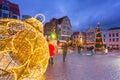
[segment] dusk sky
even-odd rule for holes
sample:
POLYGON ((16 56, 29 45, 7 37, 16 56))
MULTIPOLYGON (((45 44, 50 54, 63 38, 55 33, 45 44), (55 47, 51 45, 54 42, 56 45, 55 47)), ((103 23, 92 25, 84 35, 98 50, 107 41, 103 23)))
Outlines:
POLYGON ((70 20, 72 26, 72 30, 75 31, 83 31, 87 30, 90 26, 97 27, 97 23, 100 22, 102 30, 103 29, 107 29, 111 27, 120 27, 120 0, 8 0, 19 5, 21 17, 23 15, 27 15, 34 16, 36 14, 41 13, 45 15, 46 17, 46 22, 50 21, 53 18, 60 18, 67 15, 70 20))

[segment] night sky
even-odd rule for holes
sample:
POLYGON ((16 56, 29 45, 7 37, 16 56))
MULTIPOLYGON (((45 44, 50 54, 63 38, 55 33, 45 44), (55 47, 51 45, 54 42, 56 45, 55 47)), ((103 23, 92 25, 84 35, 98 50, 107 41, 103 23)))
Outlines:
POLYGON ((60 18, 64 16, 68 16, 71 22, 73 32, 74 31, 83 31, 87 30, 90 26, 97 27, 97 23, 100 22, 102 30, 105 30, 112 27, 120 27, 120 0, 8 0, 19 5, 21 17, 23 15, 27 15, 34 16, 35 14, 42 13, 46 16, 46 22, 50 21, 53 18, 60 18))

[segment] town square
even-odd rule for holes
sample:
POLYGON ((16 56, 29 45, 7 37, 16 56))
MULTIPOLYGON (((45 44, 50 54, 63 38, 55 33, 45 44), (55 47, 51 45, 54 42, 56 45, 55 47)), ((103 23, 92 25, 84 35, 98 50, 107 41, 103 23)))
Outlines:
POLYGON ((41 0, 32 1, 24 0, 0 0, 0 80, 120 80, 120 14, 119 16, 120 10, 120 1, 118 0, 112 1, 114 0, 108 0, 104 1, 104 0, 99 1, 95 0, 91 1, 87 0, 68 0, 70 1, 62 0, 59 1, 55 0, 50 0, 52 1, 46 0, 47 1, 41 0))

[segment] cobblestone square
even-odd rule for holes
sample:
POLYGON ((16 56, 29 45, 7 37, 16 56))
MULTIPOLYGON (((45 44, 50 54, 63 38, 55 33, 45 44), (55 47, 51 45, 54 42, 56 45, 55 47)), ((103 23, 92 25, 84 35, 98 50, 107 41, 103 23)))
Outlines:
POLYGON ((54 63, 53 65, 49 64, 49 65, 46 72, 45 77, 46 75, 46 80, 120 80, 120 59, 119 55, 110 54, 104 55, 103 54, 101 55, 99 54, 98 56, 97 54, 93 56, 87 55, 81 55, 76 53, 74 54, 68 54, 66 60, 66 62, 63 62, 62 59, 62 54, 58 54, 54 56, 54 63))

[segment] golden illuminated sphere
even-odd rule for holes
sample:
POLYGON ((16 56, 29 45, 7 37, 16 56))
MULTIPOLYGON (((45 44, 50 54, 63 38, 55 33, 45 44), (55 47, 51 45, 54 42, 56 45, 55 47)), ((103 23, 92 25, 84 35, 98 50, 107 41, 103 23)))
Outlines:
POLYGON ((13 19, 0 19, 0 69, 2 69, 3 70, 1 75, 5 76, 3 75, 7 73, 13 75, 15 80, 44 80, 44 76, 43 76, 45 72, 48 65, 49 55, 48 43, 47 42, 44 37, 42 32, 43 26, 41 22, 34 18, 31 18, 24 21, 17 20, 13 19))

